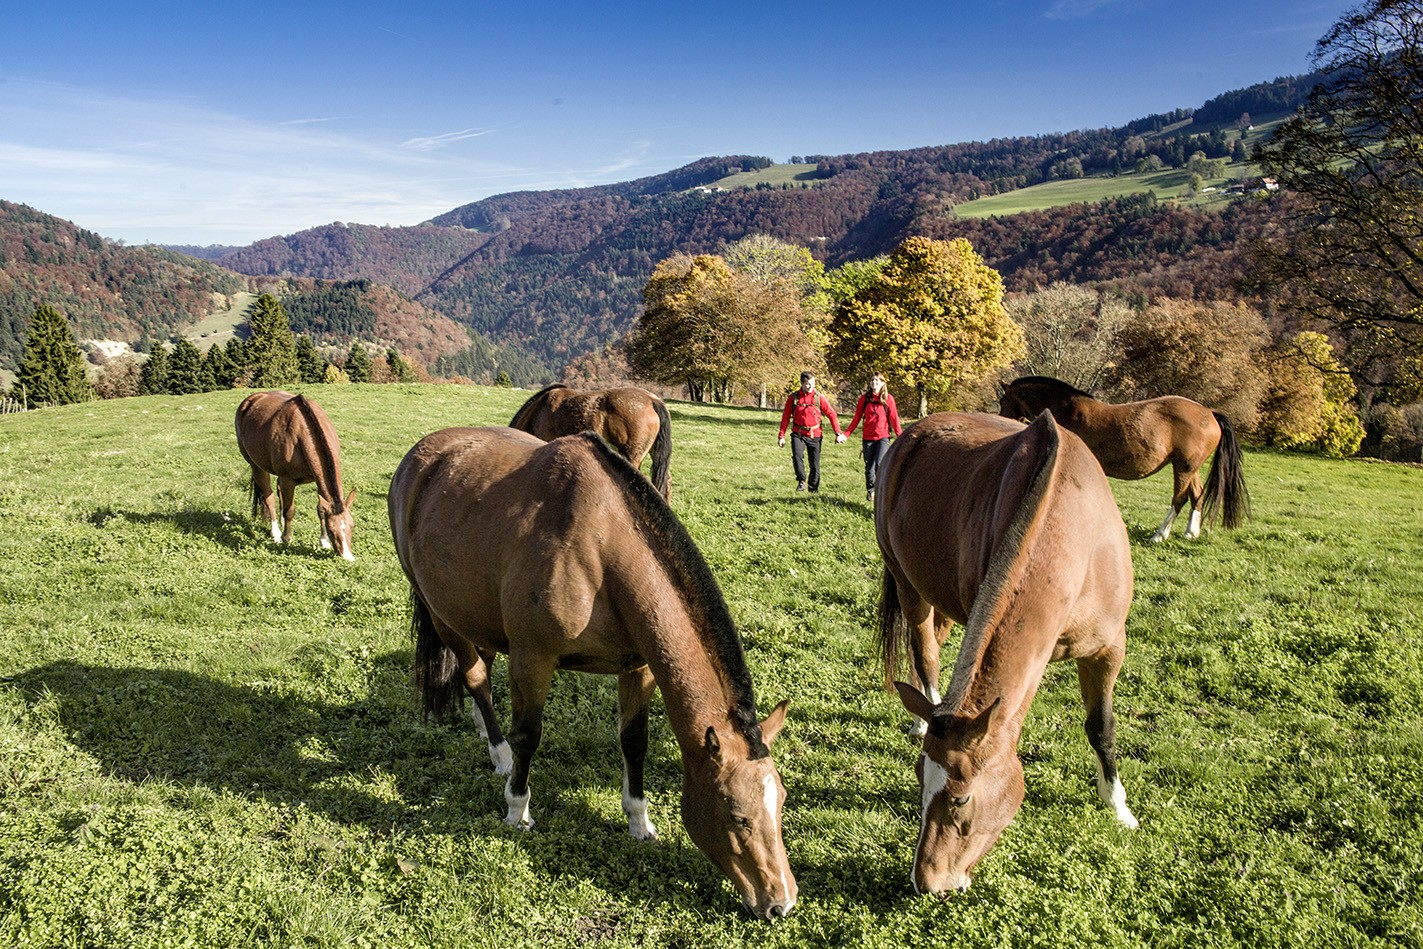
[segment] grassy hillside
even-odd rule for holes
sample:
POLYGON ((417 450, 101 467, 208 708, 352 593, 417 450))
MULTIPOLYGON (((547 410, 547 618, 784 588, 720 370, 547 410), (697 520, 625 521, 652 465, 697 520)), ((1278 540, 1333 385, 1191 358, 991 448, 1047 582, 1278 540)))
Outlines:
MULTIPOLYGON (((789 791, 785 840, 802 892, 796 912, 775 927, 745 919, 731 888, 689 842, 678 814, 679 755, 659 706, 654 709, 648 784, 660 845, 631 841, 620 809, 614 682, 570 673, 557 677, 533 774, 533 832, 504 828, 502 788, 469 721, 424 725, 409 678, 407 594, 384 523, 385 492, 399 458, 420 435, 445 425, 504 423, 528 392, 461 387, 311 387, 340 430, 348 488, 357 488, 354 565, 317 549, 313 488, 299 488, 297 542, 283 550, 251 519, 230 419, 242 392, 116 400, 0 418, 0 629, 0 945, 205 946, 963 946, 1390 946, 1423 944, 1423 595, 1423 470, 1254 452, 1246 458, 1257 518, 1243 529, 1147 546, 1169 493, 1166 479, 1114 484, 1132 539, 1138 582, 1117 706, 1124 783, 1142 829, 1128 833, 1096 801, 1074 670, 1053 666, 1024 727, 1027 801, 963 897, 914 897, 909 881, 918 815, 915 754, 898 701, 881 692, 870 645, 880 569, 855 446, 827 447, 823 495, 794 495, 787 451, 775 449, 773 413, 674 403, 674 506, 706 554, 741 628, 762 711, 789 697, 792 717, 773 750, 789 791)), ((509 716, 502 660, 495 678, 501 715, 509 716)))
POLYGON ((798 187, 808 187, 818 178, 816 165, 802 163, 774 164, 762 169, 736 173, 720 179, 707 186, 711 188, 731 189, 741 187, 755 187, 762 184, 778 188, 787 185, 798 187))

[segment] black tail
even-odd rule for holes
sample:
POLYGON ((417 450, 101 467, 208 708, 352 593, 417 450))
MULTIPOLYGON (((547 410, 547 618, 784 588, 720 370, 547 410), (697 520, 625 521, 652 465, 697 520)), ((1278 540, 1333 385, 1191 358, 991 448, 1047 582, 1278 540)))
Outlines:
POLYGON ((414 681, 422 693, 425 717, 441 718, 459 707, 464 695, 458 660, 452 650, 443 642, 435 628, 428 607, 412 585, 411 594, 411 629, 415 638, 414 681))
POLYGON ((1250 500, 1243 473, 1241 451, 1233 430, 1226 416, 1219 412, 1212 412, 1222 431, 1210 474, 1204 488, 1203 510, 1207 523, 1214 523, 1218 517, 1225 528, 1236 528, 1251 517, 1250 500))
POLYGON ((659 430, 652 447, 652 457, 651 480, 657 491, 666 499, 670 500, 670 460, 672 449, 670 426, 670 417, 665 403, 660 399, 655 399, 654 405, 659 421, 659 430))
MULTIPOLYGON (((898 595, 897 583, 887 567, 883 571, 878 617, 879 623, 878 646, 883 665, 886 691, 892 690, 901 656, 908 648, 908 627, 905 621, 898 595)), ((911 662, 911 676, 913 671, 911 662)))
POLYGON ((252 516, 255 517, 262 515, 262 496, 257 481, 255 468, 250 476, 250 489, 252 500, 252 516))

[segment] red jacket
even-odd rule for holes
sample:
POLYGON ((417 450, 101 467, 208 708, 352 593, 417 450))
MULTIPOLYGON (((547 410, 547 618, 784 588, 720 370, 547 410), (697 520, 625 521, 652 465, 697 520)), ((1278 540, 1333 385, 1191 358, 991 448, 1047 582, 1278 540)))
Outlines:
POLYGON ((862 437, 864 441, 873 441, 887 438, 891 429, 897 437, 901 434, 901 426, 894 397, 886 392, 879 398, 863 392, 858 399, 853 419, 846 430, 846 434, 852 434, 863 416, 864 422, 862 437))
POLYGON ((801 389, 798 389, 786 399, 777 439, 783 438, 789 424, 795 433, 814 438, 822 435, 821 418, 822 412, 829 418, 832 429, 838 437, 841 433, 837 415, 824 395, 817 391, 808 393, 801 389))

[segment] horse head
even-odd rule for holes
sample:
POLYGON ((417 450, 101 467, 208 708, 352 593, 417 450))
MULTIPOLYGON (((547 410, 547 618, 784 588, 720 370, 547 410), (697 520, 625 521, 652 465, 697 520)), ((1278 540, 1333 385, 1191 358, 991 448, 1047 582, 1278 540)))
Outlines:
POLYGON ((348 561, 355 561, 352 544, 353 518, 351 512, 351 505, 355 492, 354 488, 343 500, 332 502, 321 499, 318 503, 318 513, 322 526, 322 546, 333 549, 339 556, 348 561))
MULTIPOLYGON (((781 815, 786 795, 784 784, 768 752, 756 757, 734 753, 731 740, 724 742, 714 728, 708 727, 705 738, 706 759, 698 765, 685 765, 682 803, 683 823, 696 846, 731 880, 748 911, 760 919, 772 920, 789 914, 797 900, 797 885, 789 866, 782 835, 781 815)), ((760 723, 762 740, 767 750, 784 723, 788 703, 783 701, 760 723)))
POLYGON ((1006 418, 1016 419, 1025 422, 1030 422, 1038 412, 1022 390, 1015 382, 1010 384, 1006 387, 1001 387, 998 396, 1000 409, 999 415, 1006 418))
POLYGON ((935 707, 921 692, 905 683, 894 683, 907 710, 930 723, 916 771, 921 789, 921 823, 912 878, 917 892, 944 895, 969 889, 973 867, 995 844, 1022 804, 1025 788, 1022 765, 1013 743, 1002 735, 1004 719, 1001 697, 977 715, 954 714, 935 707))

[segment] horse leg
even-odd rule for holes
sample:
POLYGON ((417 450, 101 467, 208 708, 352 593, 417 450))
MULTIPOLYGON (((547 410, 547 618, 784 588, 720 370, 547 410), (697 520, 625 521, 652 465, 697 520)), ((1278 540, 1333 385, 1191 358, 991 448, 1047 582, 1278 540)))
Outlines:
POLYGON ((471 715, 482 737, 486 740, 491 763, 497 774, 508 775, 512 772, 513 763, 512 752, 498 724, 493 703, 490 676, 496 653, 481 650, 474 653, 465 668, 465 684, 476 705, 471 715))
POLYGON ((521 653, 511 653, 509 660, 509 675, 513 723, 508 739, 513 755, 513 768, 506 783, 505 796, 508 809, 505 823, 522 829, 530 829, 534 823, 529 810, 529 774, 531 762, 541 740, 543 710, 551 687, 554 665, 521 653))
POLYGON ((618 678, 619 732, 624 765, 622 804, 629 826, 629 833, 637 840, 657 840, 657 831, 648 816, 644 785, 644 767, 648 744, 649 703, 656 687, 650 668, 645 665, 636 670, 620 673, 618 678))
POLYGON ((281 543, 286 544, 291 542, 293 532, 294 502, 296 485, 295 481, 285 477, 278 477, 278 487, 281 498, 281 506, 282 524, 280 537, 278 538, 276 520, 273 521, 273 529, 274 539, 278 539, 281 543))
POLYGON ((1204 496, 1204 492, 1199 475, 1199 467, 1190 473, 1186 487, 1186 492, 1190 506, 1190 515, 1185 537, 1191 539, 1199 537, 1201 532, 1202 512, 1201 508, 1204 496))
POLYGON ((253 465, 252 470, 252 480, 254 500, 253 507, 253 516, 260 516, 269 523, 273 542, 281 543, 281 531, 277 516, 276 503, 269 473, 253 465))
POLYGON ((1124 641, 1120 641, 1097 655, 1077 659, 1079 685, 1087 715, 1085 729, 1090 743, 1096 754, 1098 794, 1102 801, 1113 809, 1119 822, 1130 828, 1138 828, 1138 822, 1127 805, 1126 796, 1118 771, 1116 759, 1116 729, 1112 698, 1115 682, 1124 658, 1124 641))
MULTIPOLYGON (((925 600, 906 583, 899 587, 900 602, 909 631, 911 684, 919 688, 930 702, 937 706, 942 697, 938 689, 941 647, 953 625, 952 620, 942 616, 925 600)), ((921 737, 926 734, 928 723, 916 716, 910 730, 912 736, 921 737)))

